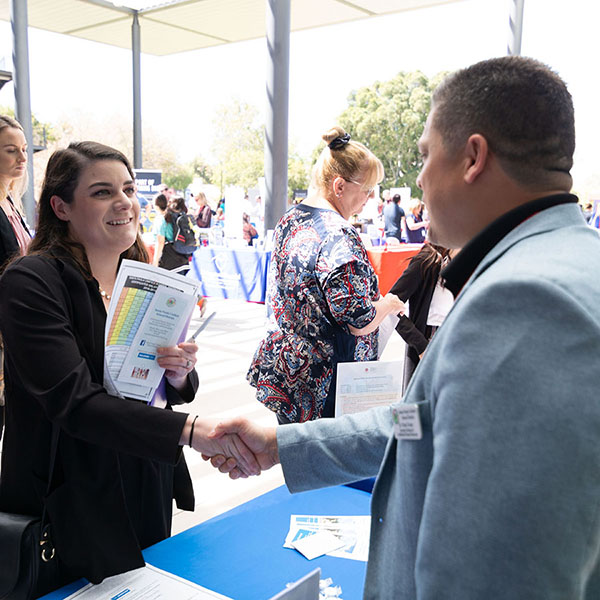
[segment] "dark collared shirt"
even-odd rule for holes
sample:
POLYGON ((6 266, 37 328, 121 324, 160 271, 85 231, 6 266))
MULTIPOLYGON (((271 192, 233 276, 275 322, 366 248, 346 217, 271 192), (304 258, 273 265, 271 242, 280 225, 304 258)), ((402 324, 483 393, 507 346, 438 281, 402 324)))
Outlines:
POLYGON ((445 280, 445 286, 456 297, 487 253, 511 231, 523 222, 535 214, 551 207, 562 204, 578 202, 578 198, 573 194, 564 193, 540 198, 519 206, 506 213, 491 223, 471 240, 467 244, 442 272, 442 276, 445 280))

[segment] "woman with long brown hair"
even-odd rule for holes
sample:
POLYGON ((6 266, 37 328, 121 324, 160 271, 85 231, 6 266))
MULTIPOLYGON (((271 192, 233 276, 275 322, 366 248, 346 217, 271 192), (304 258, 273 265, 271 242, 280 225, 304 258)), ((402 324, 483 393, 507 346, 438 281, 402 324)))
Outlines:
MULTIPOLYGON (((13 260, 0 279, 0 326, 6 347, 6 422, 0 474, 0 511, 47 519, 56 553, 58 576, 35 592, 36 597, 70 580, 84 576, 95 584, 108 576, 145 565, 140 550, 170 536, 173 498, 182 509, 194 509, 193 489, 182 455, 182 446, 189 445, 207 455, 219 450, 207 436, 213 424, 196 416, 171 410, 172 405, 192 402, 199 383, 195 370, 197 346, 192 341, 157 349, 157 362, 166 371, 155 396, 150 404, 109 393, 104 380, 105 364, 104 335, 107 310, 122 258, 147 262, 148 258, 139 234, 139 210, 132 167, 121 152, 94 142, 78 142, 54 153, 49 159, 39 204, 39 220, 36 235, 26 255, 13 260), (50 455, 55 454, 53 470, 50 455)), ((230 439, 222 454, 242 457, 243 448, 230 439)), ((256 473, 256 464, 247 471, 256 473)))
POLYGON ((404 366, 403 393, 406 388, 429 342, 451 307, 454 299, 450 291, 444 287, 440 272, 457 252, 426 242, 421 249, 411 260, 407 268, 389 292, 396 295, 400 300, 409 304, 408 315, 402 315, 395 329, 407 343, 404 366))

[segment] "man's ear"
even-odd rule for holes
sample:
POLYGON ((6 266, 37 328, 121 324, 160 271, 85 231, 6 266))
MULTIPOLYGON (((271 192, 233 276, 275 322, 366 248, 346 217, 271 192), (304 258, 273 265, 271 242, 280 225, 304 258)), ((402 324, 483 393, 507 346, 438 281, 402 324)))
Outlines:
POLYGON ((53 195, 50 200, 50 203, 53 210, 58 219, 68 222, 70 219, 70 205, 66 203, 63 199, 56 195, 53 195))
POLYGON ((489 148, 487 140, 480 134, 472 134, 467 141, 465 148, 466 159, 467 161, 466 169, 464 173, 464 179, 465 183, 469 184, 473 183, 485 168, 489 159, 489 148))

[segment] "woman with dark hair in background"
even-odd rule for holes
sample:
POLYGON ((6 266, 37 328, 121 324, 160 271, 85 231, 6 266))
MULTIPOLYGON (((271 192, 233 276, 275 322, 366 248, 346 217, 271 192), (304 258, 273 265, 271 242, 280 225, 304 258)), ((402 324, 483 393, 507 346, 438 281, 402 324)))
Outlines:
POLYGON ((199 383, 195 370, 197 347, 192 341, 157 349, 157 363, 166 370, 151 404, 118 396, 104 379, 106 313, 122 258, 147 262, 147 254, 138 232, 139 211, 132 168, 121 152, 94 142, 80 142, 50 156, 40 198, 38 229, 26 256, 15 259, 0 278, 0 326, 6 347, 6 423, 0 473, 0 511, 46 518, 49 523, 59 573, 54 581, 41 583, 35 598, 75 578, 84 577, 96 584, 108 576, 144 566, 141 549, 170 536, 173 498, 186 511, 194 508, 193 488, 182 455, 183 444, 207 454, 219 452, 231 457, 246 455, 247 473, 258 471, 244 447, 230 438, 222 452, 207 436, 214 425, 196 416, 171 410, 172 405, 192 402, 199 383), (50 456, 56 454, 51 472, 50 456))
POLYGON ((408 302, 408 316, 401 316, 395 329, 407 343, 404 366, 403 393, 406 388, 429 342, 452 306, 454 299, 451 292, 444 287, 440 272, 458 251, 448 249, 426 242, 419 252, 411 260, 407 268, 391 289, 390 293, 395 295, 404 302, 408 302))
MULTIPOLYGON (((31 235, 25 222, 20 212, 21 206, 21 198, 27 184, 27 144, 22 127, 15 119, 6 115, 0 115, 0 208, 0 274, 9 259, 16 255, 25 253, 31 240, 31 235)), ((2 342, 0 338, 0 439, 1 439, 4 420, 4 409, 3 351, 2 342)))
POLYGON ((377 279, 357 230, 348 221, 352 215, 360 213, 383 177, 383 167, 378 158, 362 144, 355 141, 340 127, 335 127, 321 137, 327 144, 316 163, 308 197, 285 214, 276 226, 268 298, 272 314, 268 332, 256 351, 247 378, 257 390, 257 399, 277 414, 280 423, 298 422, 334 416, 337 363, 343 362, 377 360, 378 326, 389 314, 402 312, 405 305, 392 294, 380 297, 377 279))
POLYGON ((189 257, 180 254, 175 251, 173 244, 175 237, 175 222, 176 216, 170 208, 168 198, 163 194, 159 194, 155 199, 155 205, 159 213, 156 217, 153 228, 156 238, 152 265, 171 270, 183 266, 189 263, 189 257))

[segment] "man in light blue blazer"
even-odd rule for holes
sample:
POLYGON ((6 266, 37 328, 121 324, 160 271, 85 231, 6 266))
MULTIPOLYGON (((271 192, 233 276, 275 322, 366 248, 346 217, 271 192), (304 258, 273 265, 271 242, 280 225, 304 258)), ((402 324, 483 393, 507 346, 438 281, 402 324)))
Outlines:
MULTIPOLYGON (((519 56, 488 60, 449 76, 434 93, 432 109, 419 144, 424 164, 418 180, 430 218, 429 240, 448 248, 464 248, 443 274, 456 299, 454 306, 430 344, 400 404, 344 418, 264 429, 241 420, 219 426, 218 431, 237 431, 266 468, 280 460, 289 490, 300 491, 377 475, 372 502, 371 543, 364 597, 373 599, 468 600, 592 600, 600 596, 600 237, 585 223, 575 196, 570 195, 572 157, 575 144, 572 100, 562 80, 542 64, 519 56)), ((229 472, 232 465, 219 456, 212 463, 229 472)))

